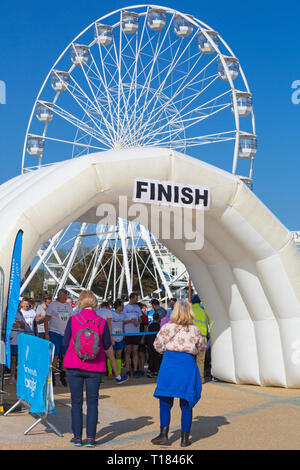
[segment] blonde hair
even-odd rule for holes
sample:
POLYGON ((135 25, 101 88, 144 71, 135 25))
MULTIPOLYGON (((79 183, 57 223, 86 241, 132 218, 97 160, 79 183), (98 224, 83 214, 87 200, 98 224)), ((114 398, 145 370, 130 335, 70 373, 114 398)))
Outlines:
POLYGON ((80 293, 77 304, 82 309, 89 308, 89 307, 93 308, 97 307, 98 302, 96 297, 93 292, 89 290, 85 290, 80 293))
POLYGON ((186 300, 177 300, 170 318, 170 322, 185 326, 190 325, 194 323, 195 317, 192 309, 188 301, 186 300))

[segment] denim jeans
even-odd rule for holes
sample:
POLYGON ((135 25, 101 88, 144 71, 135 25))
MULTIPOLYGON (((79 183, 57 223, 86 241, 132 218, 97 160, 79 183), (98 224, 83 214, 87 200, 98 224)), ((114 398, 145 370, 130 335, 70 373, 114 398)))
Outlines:
POLYGON ((102 374, 97 372, 92 372, 80 369, 66 369, 66 373, 71 393, 71 406, 72 430, 75 437, 80 438, 82 437, 83 425, 83 397, 84 381, 86 388, 87 417, 86 420, 86 436, 89 438, 95 439, 98 420, 98 397, 102 374))

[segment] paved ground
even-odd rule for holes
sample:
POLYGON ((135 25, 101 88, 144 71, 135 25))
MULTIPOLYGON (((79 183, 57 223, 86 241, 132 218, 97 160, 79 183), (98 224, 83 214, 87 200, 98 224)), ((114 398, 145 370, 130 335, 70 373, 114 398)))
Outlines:
MULTIPOLYGON (((220 382, 209 382, 204 385, 201 399, 194 409, 192 430, 191 434, 193 443, 189 450, 234 449, 238 450, 251 449, 300 449, 300 389, 266 388, 228 384, 220 382)), ((95 449, 118 450, 160 449, 149 441, 158 434, 159 424, 158 400, 153 397, 155 379, 146 378, 132 379, 120 386, 114 384, 114 380, 105 378, 105 384, 101 386, 99 406, 99 421, 97 439, 99 446, 95 449)), ((58 385, 55 390, 56 415, 50 415, 49 420, 63 433, 63 437, 59 437, 40 423, 26 437, 23 433, 35 421, 26 409, 20 413, 12 413, 5 417, 0 415, 0 449, 57 450, 74 449, 68 444, 71 437, 70 414, 70 396, 68 390, 58 385)), ((171 447, 161 449, 183 450, 180 446, 180 409, 177 399, 172 410, 172 419, 170 429, 171 447)), ((4 389, 9 392, 9 401, 15 402, 15 386, 6 384, 4 389)))

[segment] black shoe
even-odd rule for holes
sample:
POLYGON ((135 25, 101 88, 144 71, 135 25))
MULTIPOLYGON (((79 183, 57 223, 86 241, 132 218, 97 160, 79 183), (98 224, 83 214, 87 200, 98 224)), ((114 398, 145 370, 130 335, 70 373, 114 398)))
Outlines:
POLYGON ((65 372, 61 372, 60 377, 60 381, 63 386, 66 387, 68 386, 66 379, 65 372))
POLYGON ((134 379, 135 378, 139 378, 140 377, 139 372, 140 371, 134 371, 133 374, 134 379))
POLYGON ((169 426, 165 426, 160 428, 160 434, 155 438, 151 440, 152 444, 157 445, 167 445, 169 444, 168 435, 169 430, 169 426))
POLYGON ((132 377, 132 375, 131 371, 126 371, 126 375, 130 378, 132 377))
POLYGON ((189 432, 183 432, 182 430, 181 435, 181 447, 186 447, 191 445, 191 443, 189 439, 189 432))

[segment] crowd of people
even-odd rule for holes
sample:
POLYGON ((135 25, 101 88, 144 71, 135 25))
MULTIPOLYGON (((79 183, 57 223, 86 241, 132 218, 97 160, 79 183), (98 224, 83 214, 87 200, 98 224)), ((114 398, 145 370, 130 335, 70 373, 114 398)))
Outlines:
POLYGON ((39 337, 51 341, 54 345, 54 357, 52 366, 54 387, 56 385, 57 371, 62 385, 70 388, 72 408, 73 445, 82 445, 82 418, 83 384, 86 383, 87 416, 87 445, 94 446, 98 412, 98 393, 103 374, 107 374, 108 378, 115 376, 116 383, 121 384, 131 378, 137 379, 144 375, 151 378, 157 377, 157 385, 154 396, 159 398, 160 407, 161 429, 159 436, 151 441, 154 445, 167 443, 171 409, 173 404, 174 396, 180 398, 180 405, 182 412, 182 446, 190 445, 189 434, 192 417, 192 409, 201 396, 201 385, 205 379, 205 375, 209 375, 209 321, 204 307, 199 297, 195 295, 190 303, 185 300, 169 299, 168 308, 164 308, 157 298, 150 300, 150 311, 146 304, 139 302, 137 293, 131 293, 128 300, 118 299, 113 303, 103 301, 99 306, 96 296, 90 291, 83 291, 75 304, 66 289, 60 289, 55 300, 49 295, 45 295, 44 300, 36 308, 30 299, 23 299, 20 303, 11 335, 11 358, 10 383, 16 382, 18 348, 17 337, 21 332, 39 337))

